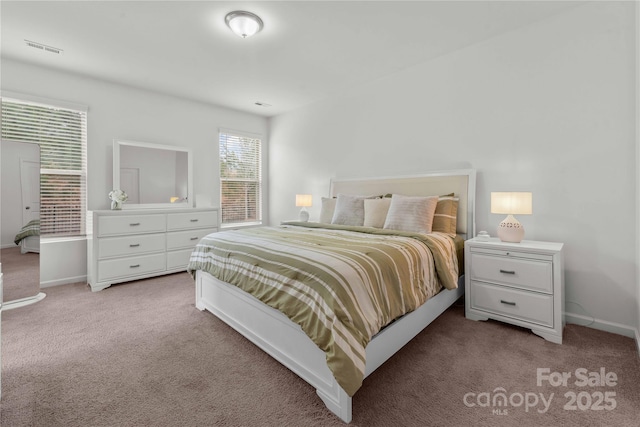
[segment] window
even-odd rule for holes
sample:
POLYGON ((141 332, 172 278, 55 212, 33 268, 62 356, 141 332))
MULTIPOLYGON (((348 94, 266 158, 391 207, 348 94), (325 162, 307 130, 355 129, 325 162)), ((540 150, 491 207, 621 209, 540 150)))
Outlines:
POLYGON ((261 206, 262 196, 261 151, 261 139, 254 136, 240 134, 233 132, 221 131, 219 137, 220 174, 221 196, 222 226, 249 224, 261 224, 262 218, 261 206))
POLYGON ((21 142, 39 143, 40 149, 40 212, 41 236, 80 236, 86 234, 85 214, 86 210, 86 178, 87 174, 86 149, 87 136, 86 127, 86 110, 82 111, 34 102, 30 102, 2 97, 2 111, 1 134, 3 139, 21 142))

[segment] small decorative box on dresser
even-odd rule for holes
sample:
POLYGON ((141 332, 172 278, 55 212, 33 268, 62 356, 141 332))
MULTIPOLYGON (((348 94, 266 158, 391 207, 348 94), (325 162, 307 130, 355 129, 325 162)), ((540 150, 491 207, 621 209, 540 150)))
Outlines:
POLYGON ((465 309, 467 319, 478 320, 494 319, 531 329, 532 332, 552 342, 561 344, 564 324, 564 297, 563 244, 559 243, 532 241, 523 240, 519 243, 505 243, 496 238, 485 240, 475 238, 465 241, 465 309))
POLYGON ((93 211, 93 232, 88 241, 88 281, 93 291, 98 291, 117 283, 177 272, 185 271, 192 251, 199 240, 208 234, 218 231, 218 208, 189 208, 183 209, 106 210, 102 211, 93 211))

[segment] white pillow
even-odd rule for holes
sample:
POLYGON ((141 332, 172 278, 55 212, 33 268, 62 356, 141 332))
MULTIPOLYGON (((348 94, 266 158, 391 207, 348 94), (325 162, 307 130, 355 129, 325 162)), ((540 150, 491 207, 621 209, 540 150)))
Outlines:
POLYGON ((383 228, 404 231, 422 233, 431 233, 433 220, 439 196, 419 197, 404 196, 396 194, 392 194, 391 202, 385 223, 383 228))
POLYGON ((335 224, 355 226, 362 226, 364 222, 364 203, 365 197, 361 196, 355 196, 340 194, 338 194, 334 214, 331 223, 335 224))
POLYGON ((391 198, 374 199, 364 199, 364 226, 367 227, 383 228, 391 202, 391 198))
POLYGON ((321 197, 321 207, 320 218, 319 223, 326 223, 331 224, 334 213, 337 199, 331 198, 321 197))

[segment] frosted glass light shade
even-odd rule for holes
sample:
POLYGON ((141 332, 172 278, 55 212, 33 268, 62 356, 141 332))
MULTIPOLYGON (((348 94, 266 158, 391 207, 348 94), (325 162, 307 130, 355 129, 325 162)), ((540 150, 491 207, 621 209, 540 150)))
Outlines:
POLYGON ((234 33, 243 38, 249 37, 260 31, 263 27, 263 22, 258 16, 252 13, 244 11, 234 11, 226 15, 225 21, 228 26, 234 33))
POLYGON ((514 215, 519 214, 532 214, 532 192, 491 192, 491 213, 498 214, 510 214, 514 215))

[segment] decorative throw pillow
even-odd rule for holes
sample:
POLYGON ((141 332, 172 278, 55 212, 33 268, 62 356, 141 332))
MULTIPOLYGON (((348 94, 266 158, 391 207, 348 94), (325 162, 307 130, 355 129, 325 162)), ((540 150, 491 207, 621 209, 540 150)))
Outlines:
POLYGON ((438 200, 438 196, 422 197, 415 197, 393 194, 384 227, 386 229, 391 229, 403 231, 422 233, 430 233, 432 230, 433 219, 438 200))
POLYGON ((331 224, 334 213, 337 199, 335 198, 331 198, 321 197, 321 207, 320 218, 319 223, 326 223, 331 224))
POLYGON ((457 226, 457 213, 459 200, 460 199, 452 195, 440 196, 437 205, 432 225, 432 231, 437 232, 451 233, 455 235, 457 226))
POLYGON ((391 198, 380 198, 376 199, 364 199, 364 226, 369 227, 382 228, 384 225, 391 202, 391 198))
POLYGON ((364 203, 365 197, 361 196, 357 196, 338 194, 334 214, 331 223, 335 224, 357 226, 362 226, 364 222, 364 203))

